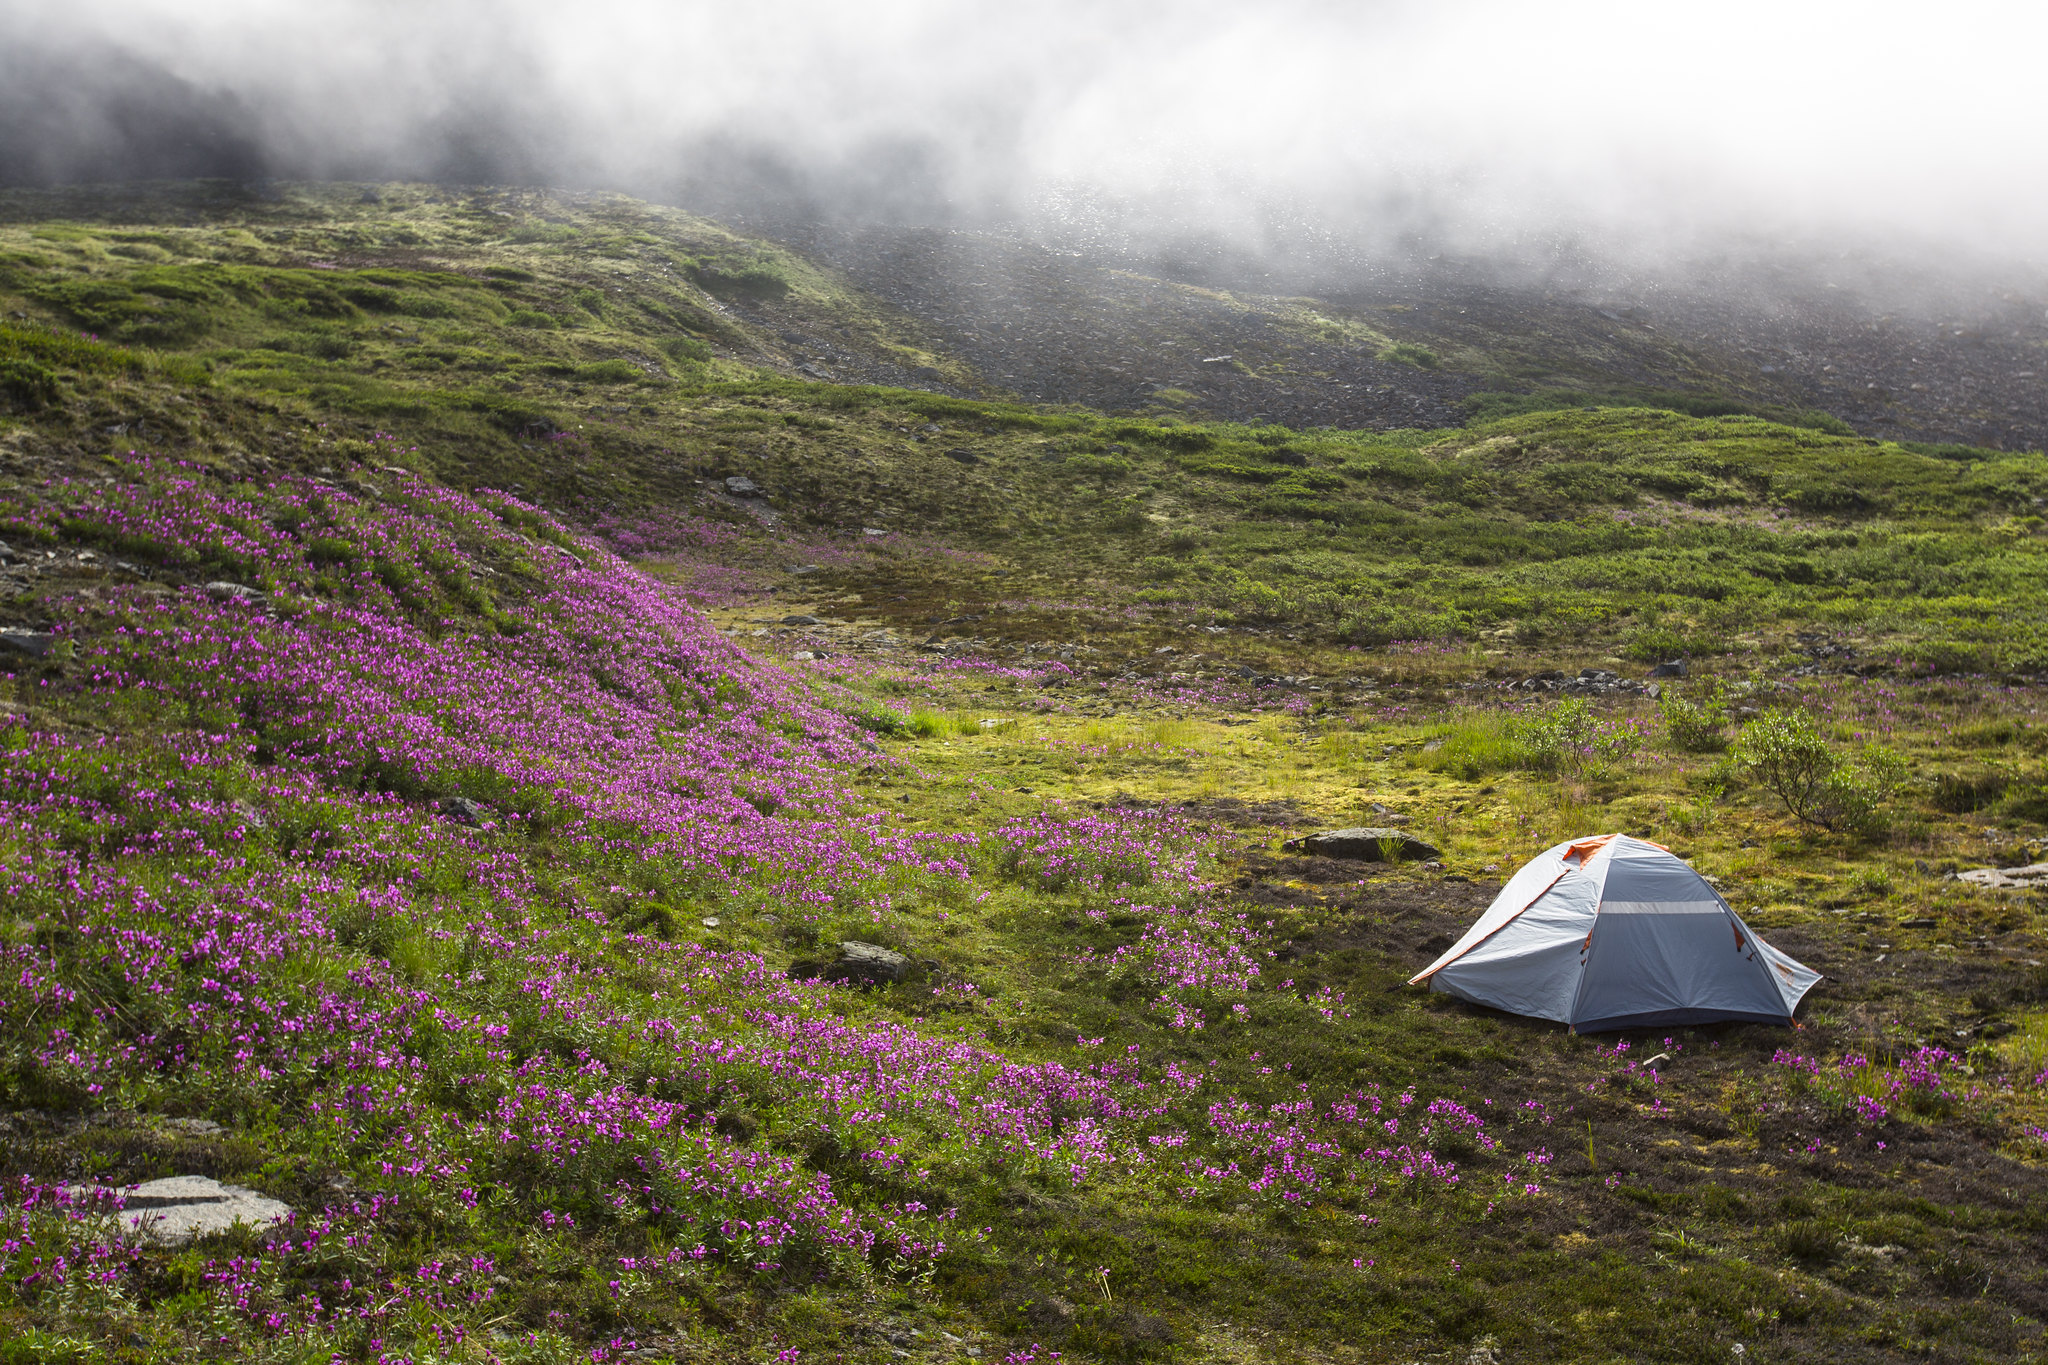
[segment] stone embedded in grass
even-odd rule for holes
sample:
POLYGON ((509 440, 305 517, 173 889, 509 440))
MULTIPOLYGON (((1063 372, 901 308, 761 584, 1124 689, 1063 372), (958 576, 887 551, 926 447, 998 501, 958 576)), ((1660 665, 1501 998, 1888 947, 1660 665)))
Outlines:
MULTIPOLYGON (((178 1245, 195 1238, 227 1230, 239 1224, 261 1229, 278 1223, 293 1215, 290 1206, 246 1188, 222 1184, 206 1177, 175 1176, 146 1182, 127 1191, 120 1219, 123 1226, 165 1245, 178 1245)), ((97 1186, 73 1188, 74 1194, 99 1193, 97 1186)))
POLYGON ((797 626, 801 627, 814 626, 820 624, 819 618, 806 614, 792 614, 781 618, 781 624, 787 626, 797 626))
POLYGON ((2015 867, 1971 869, 1955 874, 1957 880, 1989 889, 2013 891, 2048 888, 2048 862, 2015 867))
POLYGON ((844 941, 840 943, 841 956, 824 970, 823 976, 828 981, 874 987, 903 981, 908 976, 911 964, 906 956, 877 945, 856 941, 844 941))
POLYGON ((226 1130, 219 1123, 203 1118, 171 1118, 163 1121, 163 1127, 192 1137, 212 1137, 222 1135, 226 1130))
POLYGON ((1287 841, 1284 847, 1290 851, 1325 857, 1366 861, 1423 861, 1439 858, 1441 850, 1422 839, 1399 829, 1389 828, 1355 828, 1327 831, 1287 841))
POLYGON ((217 602, 253 603, 261 599, 262 594, 255 589, 243 584, 226 581, 213 581, 205 584, 203 590, 209 598, 217 602))
POLYGON ((735 476, 724 479, 726 491, 735 497, 754 497, 763 495, 761 488, 750 479, 742 476, 735 476))
POLYGON ((56 635, 46 632, 10 629, 0 631, 0 654, 14 653, 36 658, 47 657, 56 646, 56 635))
POLYGON ((472 799, 461 797, 445 798, 437 803, 437 810, 452 821, 471 827, 481 827, 488 814, 486 808, 472 799))

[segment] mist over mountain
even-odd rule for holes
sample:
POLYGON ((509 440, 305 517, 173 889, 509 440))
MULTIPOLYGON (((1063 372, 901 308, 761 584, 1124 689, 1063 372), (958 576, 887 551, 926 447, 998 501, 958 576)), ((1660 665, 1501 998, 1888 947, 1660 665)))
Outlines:
POLYGON ((1554 263, 1578 254, 1631 263, 1697 258, 1731 244, 1879 245, 1908 257, 2037 257, 2048 217, 2048 137, 2028 104, 2045 22, 2036 7, 1997 3, 1946 7, 1729 4, 1702 14, 1658 14, 1600 0, 1554 5, 1376 3, 967 5, 901 0, 849 9, 811 2, 726 6, 617 0, 566 8, 532 3, 403 5, 357 0, 311 8, 254 0, 199 5, 186 0, 12 0, 0 16, 0 177, 12 184, 195 175, 422 179, 611 188, 712 208, 848 221, 1016 222, 1043 236, 1101 244, 1210 242, 1242 255, 1341 263, 1349 253, 1455 254, 1554 263))

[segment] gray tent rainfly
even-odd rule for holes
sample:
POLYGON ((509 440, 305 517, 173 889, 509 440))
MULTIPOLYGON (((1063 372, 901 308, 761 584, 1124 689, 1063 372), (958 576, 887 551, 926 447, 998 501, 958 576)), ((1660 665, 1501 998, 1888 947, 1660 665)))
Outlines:
POLYGON ((1513 876, 1486 912, 1450 950, 1412 979, 1470 1002, 1569 1024, 1581 1032, 1733 1021, 1789 1024, 1802 997, 1821 976, 1758 938, 1701 876, 1669 849, 1616 833, 1560 844, 1535 857, 1513 876))

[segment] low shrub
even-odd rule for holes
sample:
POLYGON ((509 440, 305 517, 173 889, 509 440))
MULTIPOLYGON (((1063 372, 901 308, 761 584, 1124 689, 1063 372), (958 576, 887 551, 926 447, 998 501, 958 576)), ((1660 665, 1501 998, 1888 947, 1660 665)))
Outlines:
POLYGON ((1660 697, 1659 705, 1671 746, 1686 753, 1714 753, 1726 749, 1729 741, 1726 729, 1729 717, 1724 690, 1719 685, 1703 700, 1693 700, 1668 687, 1660 697))
POLYGON ((1872 743, 1850 758, 1838 755, 1813 719, 1802 711, 1778 708, 1766 712, 1744 728, 1730 752, 1731 767, 1775 794, 1799 823, 1840 833, 1874 837, 1889 827, 1882 807, 1905 782, 1905 766, 1897 756, 1872 743))
POLYGON ((649 377, 641 367, 627 360, 614 358, 582 366, 577 371, 577 377, 587 382, 610 384, 637 383, 644 381, 649 377))
POLYGON ((1437 354, 1425 346, 1409 343, 1396 343, 1381 351, 1379 359, 1420 369, 1433 370, 1439 368, 1441 361, 1437 354))
POLYGON ((36 411, 54 405, 58 400, 60 393, 56 377, 51 371, 32 360, 0 357, 0 395, 13 404, 30 411, 36 411))
POLYGON ((1651 664, 1724 652, 1725 643, 1718 639, 1666 625, 1647 625, 1633 633, 1623 645, 1622 653, 1630 659, 1651 664))
POLYGON ((1597 715, 1583 698, 1568 698, 1537 711, 1516 715, 1479 715, 1451 726, 1437 737, 1438 747, 1423 754, 1422 765, 1472 781, 1491 773, 1512 770, 1565 774, 1582 779, 1599 775, 1639 750, 1643 736, 1641 726, 1627 720, 1606 720, 1597 715))

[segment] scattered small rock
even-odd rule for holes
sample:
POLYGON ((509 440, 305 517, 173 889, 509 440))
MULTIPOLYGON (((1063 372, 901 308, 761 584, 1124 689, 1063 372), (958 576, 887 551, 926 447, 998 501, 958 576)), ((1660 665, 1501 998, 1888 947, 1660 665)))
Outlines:
POLYGON ((1422 861, 1439 858, 1441 850, 1424 840, 1397 828, 1364 827, 1327 831, 1287 841, 1284 846, 1287 850, 1316 856, 1366 861, 1422 861))
POLYGON ((443 798, 435 808, 443 815, 453 821, 473 828, 480 827, 488 816, 486 808, 472 799, 464 797, 443 798))
POLYGON ((1637 695, 1655 698, 1661 690, 1656 684, 1644 681, 1625 679, 1611 670, 1588 668, 1573 676, 1556 669, 1536 674, 1506 685, 1510 690, 1565 693, 1579 695, 1637 695))

